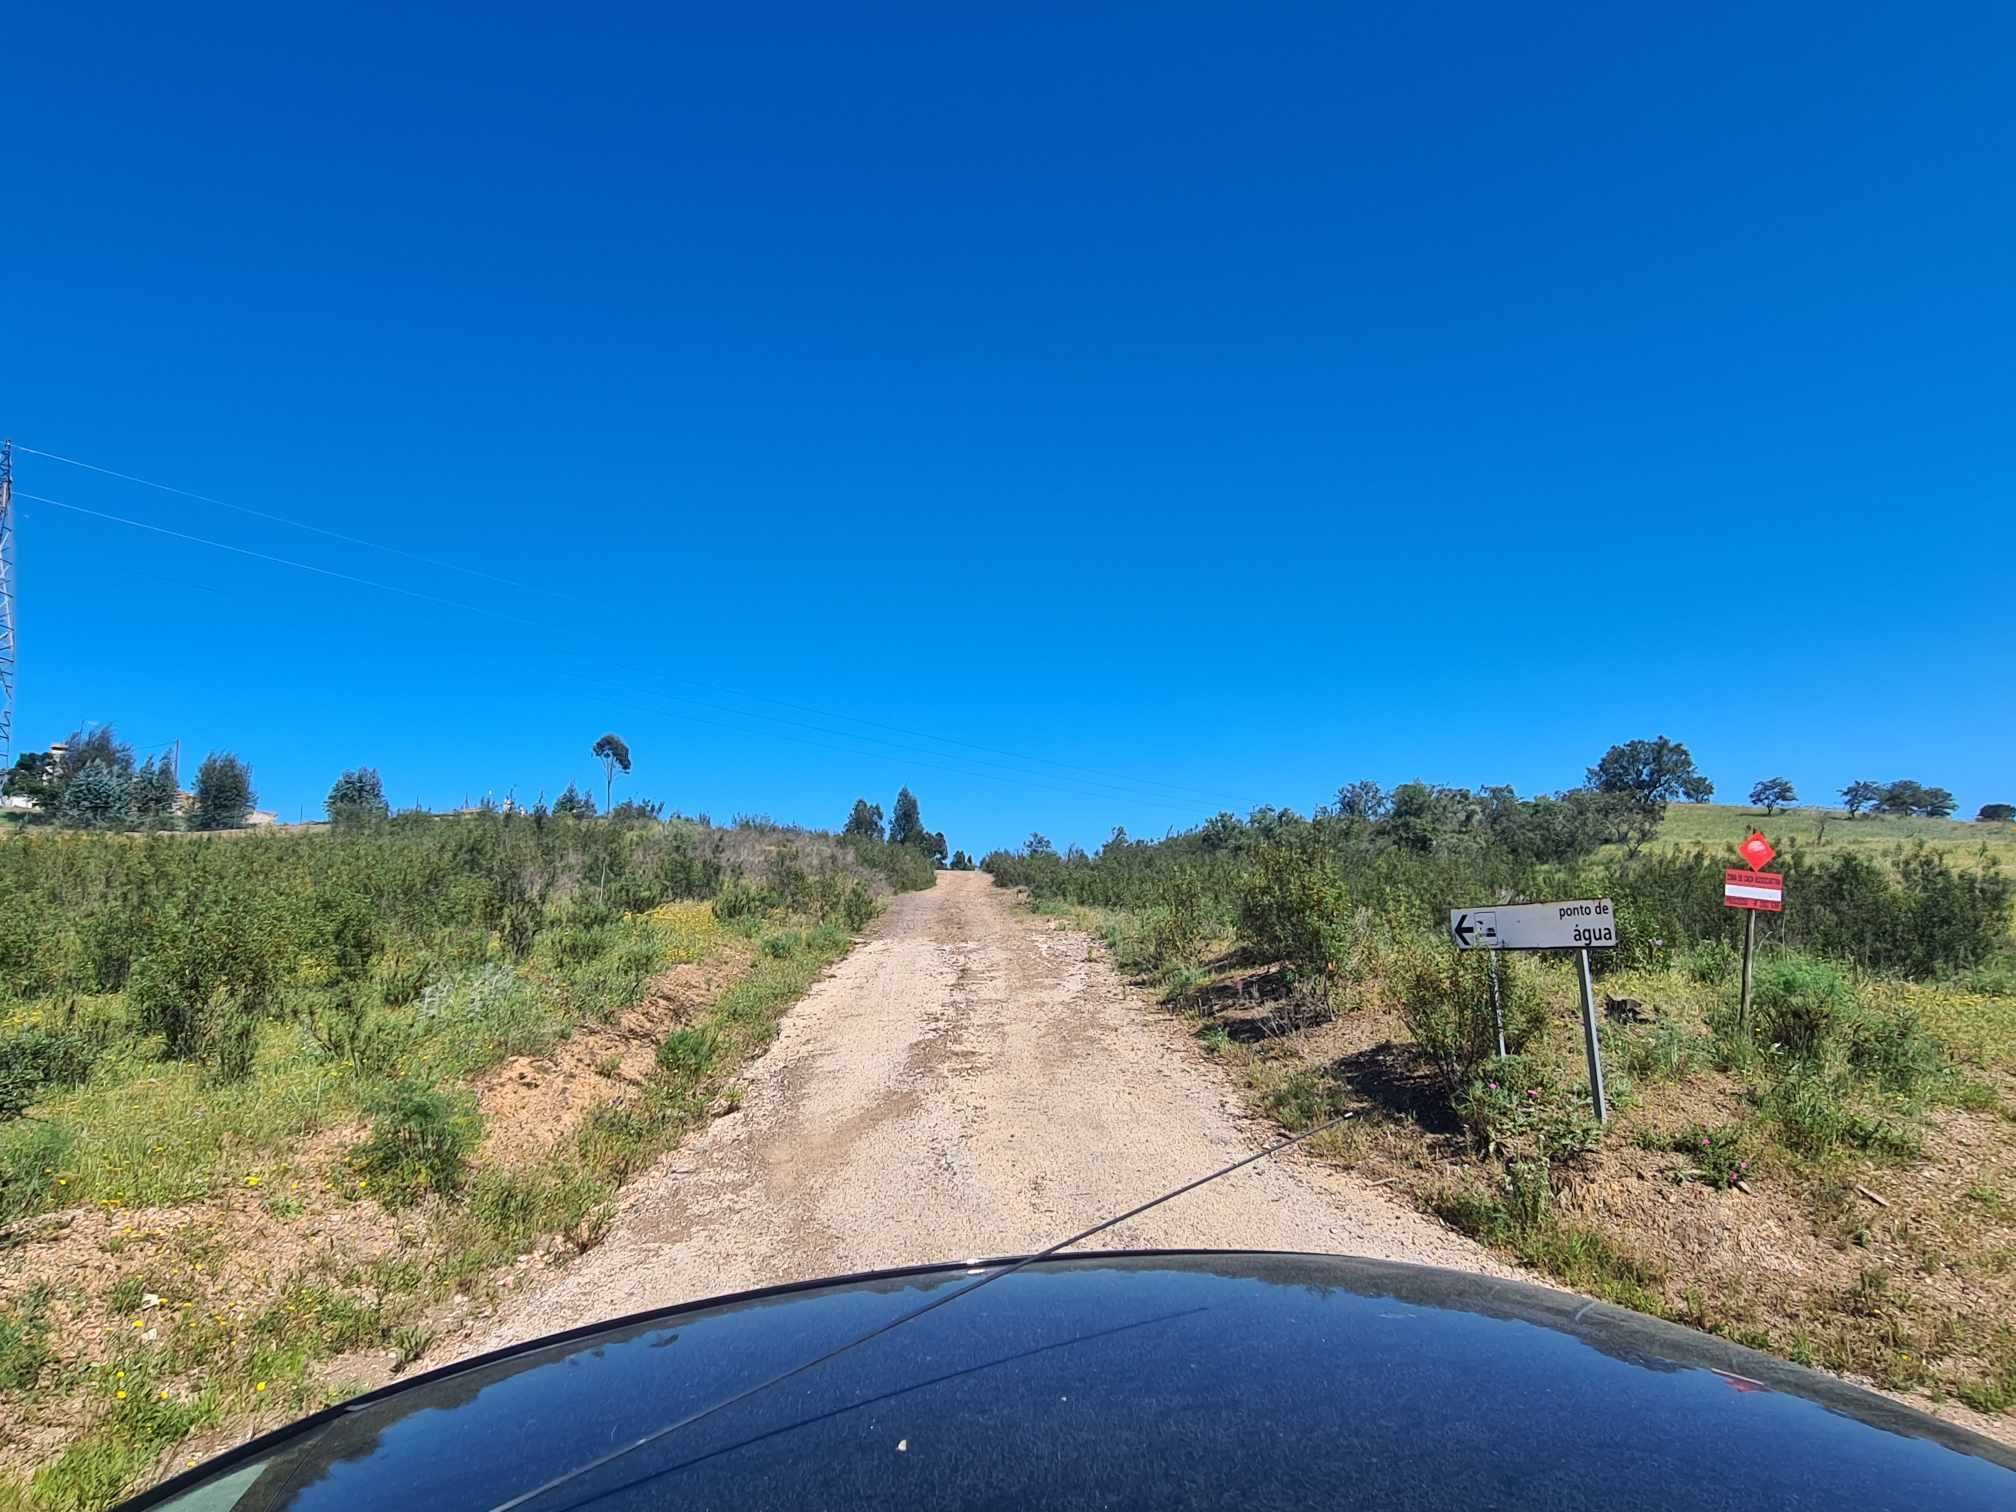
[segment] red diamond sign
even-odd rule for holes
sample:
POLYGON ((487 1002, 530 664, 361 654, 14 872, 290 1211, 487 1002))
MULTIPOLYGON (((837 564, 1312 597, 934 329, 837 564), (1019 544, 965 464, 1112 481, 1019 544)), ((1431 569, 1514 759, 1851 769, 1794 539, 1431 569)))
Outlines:
POLYGON ((1760 870, 1776 857, 1776 851, 1761 833, 1754 832, 1736 848, 1754 870, 1760 870))

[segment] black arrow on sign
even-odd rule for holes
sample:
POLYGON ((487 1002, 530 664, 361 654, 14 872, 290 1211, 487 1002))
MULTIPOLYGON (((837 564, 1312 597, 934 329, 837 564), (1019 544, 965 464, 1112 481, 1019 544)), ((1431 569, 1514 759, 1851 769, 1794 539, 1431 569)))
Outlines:
POLYGON ((1471 945, 1471 936, 1475 927, 1468 922, 1468 913, 1461 915, 1452 927, 1452 933, 1460 947, 1467 948, 1471 945))

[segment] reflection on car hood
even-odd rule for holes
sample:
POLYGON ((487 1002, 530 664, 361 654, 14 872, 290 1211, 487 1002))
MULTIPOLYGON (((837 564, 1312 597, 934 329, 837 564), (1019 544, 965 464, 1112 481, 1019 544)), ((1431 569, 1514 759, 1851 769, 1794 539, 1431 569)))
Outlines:
MULTIPOLYGON (((1063 1257, 1038 1264, 538 1497, 527 1512, 576 1507, 855 1506, 1525 1508, 2009 1508, 2016 1505, 2016 1459, 1998 1445, 1833 1379, 1620 1309, 1528 1285, 1411 1266, 1323 1256, 1191 1252, 1063 1257)), ((622 1321, 467 1363, 346 1404, 158 1488, 137 1505, 316 1511, 362 1507, 493 1508, 885 1322, 980 1271, 960 1264, 758 1292, 622 1321)))

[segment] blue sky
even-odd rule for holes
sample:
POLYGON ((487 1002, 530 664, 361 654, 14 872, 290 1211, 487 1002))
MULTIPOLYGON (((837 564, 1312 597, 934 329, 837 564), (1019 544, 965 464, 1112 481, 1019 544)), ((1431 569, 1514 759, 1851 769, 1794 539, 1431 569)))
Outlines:
POLYGON ((1359 7, 379 8, 31 8, 11 20, 0 428, 24 444, 352 537, 362 545, 23 455, 16 489, 368 581, 319 575, 26 500, 19 505, 20 748, 105 720, 139 742, 245 754, 268 806, 312 813, 338 769, 375 763, 401 805, 586 781, 594 736, 617 729, 638 753, 630 790, 721 818, 741 810, 824 824, 908 781, 955 846, 1151 833, 1264 801, 1308 809, 1351 778, 1567 787, 1611 740, 1664 733, 1686 741, 1726 795, 1780 773, 1814 796, 1858 777, 1916 776, 1978 803, 2016 800, 2010 535, 2016 328, 2016 18, 2005 7, 1363 8, 1359 7))

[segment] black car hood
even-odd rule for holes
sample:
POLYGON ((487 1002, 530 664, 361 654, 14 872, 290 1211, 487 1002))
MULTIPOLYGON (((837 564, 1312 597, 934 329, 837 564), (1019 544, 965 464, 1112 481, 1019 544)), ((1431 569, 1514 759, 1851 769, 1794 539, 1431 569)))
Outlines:
MULTIPOLYGON (((1313 1255, 1185 1252, 1064 1257, 1042 1262, 531 1500, 526 1512, 571 1508, 907 1506, 1032 1507, 1677 1508, 1954 1509, 2016 1506, 2016 1458, 1996 1444, 1842 1382, 1625 1310, 1521 1283, 1389 1263, 1313 1255)), ((345 1404, 157 1488, 133 1505, 257 1512, 391 1506, 494 1508, 880 1325, 1000 1262, 905 1270, 746 1294, 621 1321, 469 1362, 345 1404)))

